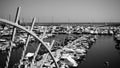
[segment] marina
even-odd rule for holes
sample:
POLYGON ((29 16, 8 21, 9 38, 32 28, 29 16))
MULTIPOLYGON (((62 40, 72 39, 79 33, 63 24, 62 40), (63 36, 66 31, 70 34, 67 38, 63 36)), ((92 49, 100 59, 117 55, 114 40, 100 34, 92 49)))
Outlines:
MULTIPOLYGON (((62 68, 67 68, 76 67, 76 68, 82 65, 83 63, 87 62, 87 53, 89 56, 89 51, 94 51, 92 56, 97 55, 95 58, 100 57, 96 54, 100 54, 99 52, 103 53, 105 55, 105 56, 108 55, 101 51, 101 50, 106 52, 107 49, 105 49, 103 50, 101 46, 103 46, 103 48, 108 48, 111 50, 109 51, 115 50, 108 47, 111 47, 106 43, 112 43, 109 45, 114 46, 113 45, 119 49, 119 37, 120 27, 118 26, 104 25, 106 24, 94 26, 96 25, 93 24, 93 26, 89 26, 67 25, 59 25, 55 26, 51 25, 47 26, 40 25, 34 26, 36 18, 33 18, 31 26, 22 26, 18 24, 14 24, 11 22, 4 19, 1 19, 1 29, 0 38, 1 36, 0 43, 0 49, 1 53, 0 57, 5 59, 1 59, 2 63, 0 65, 3 68, 5 67, 10 68, 39 68, 37 67, 44 68, 55 68, 53 67, 62 68), (97 52, 96 48, 93 47, 98 47, 98 50, 101 49, 98 53, 97 52), (8 24, 14 26, 16 27, 5 26, 7 25, 6 24, 8 24), (103 40, 102 42, 100 41, 102 38, 103 40), (14 41, 11 41, 11 37, 12 39, 14 41), (13 61, 13 58, 17 58, 15 59, 13 61), (105 38, 108 37, 108 40, 105 38), (107 45, 107 47, 104 46, 107 45), (14 28, 17 27, 19 28, 14 28), (97 41, 98 39, 98 42, 95 41, 97 41), (105 44, 100 44, 103 43, 105 44), (95 49, 90 49, 93 48, 95 49), (12 30, 13 28, 13 32, 12 30), (116 46, 115 44, 116 42, 116 46), (94 53, 95 51, 95 55, 94 53), (6 59, 7 57, 7 61, 6 59)), ((110 66, 110 62, 104 59, 103 60, 104 62, 102 66, 110 66)), ((20 9, 20 7, 18 7, 16 15, 19 15, 20 9)), ((87 65, 84 65, 90 67, 88 63, 87 65)), ((97 60, 92 57, 93 58, 92 60, 97 60)), ((94 61, 90 62, 92 63, 94 61)))
MULTIPOLYGON (((116 67, 116 68, 118 67, 119 68, 119 63, 120 57, 119 59, 120 54, 120 50, 119 52, 120 45, 115 42, 112 36, 97 36, 97 40, 96 41, 93 45, 89 50, 86 55, 86 56, 82 62, 78 64, 78 68, 80 67, 85 68, 91 67, 95 67, 99 66, 101 68, 101 67, 104 68, 106 67, 105 62, 108 61, 109 61, 110 67, 114 67, 112 68, 116 67), (118 48, 115 47, 119 47, 119 48, 118 48), (102 57, 99 57, 100 56, 102 57)), ((22 48, 17 49, 14 53, 13 51, 12 58, 17 58, 15 59, 11 59, 10 67, 11 65, 11 67, 15 65, 19 62, 21 53, 22 52, 22 48)), ((29 52, 33 53, 35 49, 35 46, 33 49, 33 46, 28 46, 28 48, 27 52, 29 52)), ((58 37, 66 36, 64 35, 59 35, 57 36, 55 37, 57 38, 50 38, 47 40, 45 41, 49 41, 53 39, 59 40, 58 39, 58 37)), ((5 57, 3 57, 7 54, 3 53, 5 54, 1 54, 2 59, 0 59, 0 60, 4 62, 5 61, 5 57)), ((4 68, 5 63, 1 63, 0 64, 2 68, 2 64, 4 68)))
POLYGON ((117 1, 99 1, 101 0, 96 1, 90 0, 92 1, 85 1, 81 0, 77 1, 67 0, 53 1, 55 0, 47 1, 38 0, 34 1, 30 0, 29 1, 25 0, 26 1, 22 0, 18 1, 17 0, 13 0, 9 1, 0 1, 0 9, 4 9, 0 11, 0 68, 120 68, 120 19, 118 11, 120 11, 120 9, 115 9, 120 6, 117 1), (12 6, 18 6, 16 12, 12 8, 16 8, 12 6), (6 8, 3 7, 1 6, 5 6, 6 4, 6 8))

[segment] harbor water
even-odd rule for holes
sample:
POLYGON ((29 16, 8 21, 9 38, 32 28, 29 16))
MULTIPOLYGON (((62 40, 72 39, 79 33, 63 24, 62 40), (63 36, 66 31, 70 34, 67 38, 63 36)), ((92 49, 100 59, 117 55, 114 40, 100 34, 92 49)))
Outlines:
POLYGON ((84 62, 80 63, 78 68, 120 68, 120 52, 119 48, 116 48, 116 46, 119 46, 120 47, 118 44, 117 45, 115 41, 114 41, 112 36, 98 36, 98 38, 96 42, 91 48, 88 52, 86 56, 86 60, 84 62), (108 62, 108 65, 106 65, 106 62, 108 62))
MULTIPOLYGON (((113 40, 113 36, 107 36, 107 35, 105 36, 101 35, 103 36, 98 36, 98 38, 91 48, 89 50, 86 56, 84 61, 81 63, 79 63, 78 68, 120 68, 120 52, 119 48, 116 48, 116 46, 118 46, 116 42, 113 40), (108 64, 105 63, 108 62, 108 64)), ((10 68, 14 67, 12 66, 19 62, 21 56, 22 50, 22 48, 20 48, 12 52, 12 56, 10 60, 10 64, 9 68, 10 68)), ((6 54, 0 54, 0 62, 3 62, 1 63, 0 64, 0 68, 4 68, 5 64, 6 56, 8 54, 4 53, 6 54)), ((46 41, 52 41, 53 39, 57 40, 61 40, 65 38, 67 35, 62 35, 62 34, 60 35, 56 35, 56 37, 52 38, 50 38, 46 41)), ((28 46, 27 52, 34 52, 37 46, 35 45, 36 46, 29 45, 31 46, 28 46)))

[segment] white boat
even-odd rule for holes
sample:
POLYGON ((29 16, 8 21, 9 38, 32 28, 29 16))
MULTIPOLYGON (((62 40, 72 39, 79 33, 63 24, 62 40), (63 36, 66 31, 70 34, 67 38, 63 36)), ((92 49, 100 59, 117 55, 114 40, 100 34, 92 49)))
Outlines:
POLYGON ((75 52, 80 53, 85 53, 87 51, 84 49, 76 49, 75 52))
POLYGON ((114 38, 116 41, 120 41, 120 34, 116 34, 114 37, 114 38))
POLYGON ((61 57, 62 60, 65 60, 62 62, 65 62, 68 66, 73 67, 77 67, 78 66, 77 62, 73 59, 71 55, 67 54, 63 54, 61 57))
POLYGON ((34 53, 27 53, 25 57, 28 58, 34 56, 34 53))
POLYGON ((6 42, 6 40, 4 39, 0 39, 0 42, 6 42))

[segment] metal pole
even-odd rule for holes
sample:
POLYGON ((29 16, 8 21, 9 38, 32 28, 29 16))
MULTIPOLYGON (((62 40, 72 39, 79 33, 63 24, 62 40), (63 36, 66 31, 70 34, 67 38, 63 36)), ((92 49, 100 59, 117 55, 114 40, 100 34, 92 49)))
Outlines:
MULTIPOLYGON (((24 58, 25 53, 30 39, 30 35, 28 35, 26 43, 23 49, 24 49, 21 57, 19 66, 17 67, 20 68, 21 67, 22 61, 24 58)), ((33 18, 32 23, 32 27, 31 25, 30 31, 32 31, 35 23, 35 20, 37 19, 33 18)))
MULTIPOLYGON (((44 63, 46 60, 49 54, 48 52, 45 56, 45 57, 42 63, 41 64, 40 68, 42 68, 44 64, 44 63)), ((56 40, 53 40, 51 45, 49 49, 51 50, 55 41, 56 40)))
POLYGON ((51 52, 47 46, 43 41, 43 40, 38 37, 33 31, 30 31, 22 26, 18 25, 19 24, 14 24, 13 22, 3 19, 0 18, 0 21, 5 23, 16 27, 21 29, 25 31, 31 35, 35 38, 41 43, 42 43, 43 47, 44 45, 45 47, 48 51, 48 52, 52 58, 55 63, 56 67, 59 68, 59 67, 54 57, 51 52))
POLYGON ((34 63, 36 57, 39 51, 41 44, 41 42, 38 46, 37 50, 36 50, 32 60, 31 68, 34 63))
MULTIPOLYGON (((34 63, 36 57, 40 48, 41 44, 41 42, 38 46, 37 50, 35 52, 35 56, 34 54, 32 61, 31 66, 31 68, 34 63)), ((43 40, 43 39, 46 34, 46 29, 43 34, 41 39, 43 40)))
MULTIPOLYGON (((13 29, 12 40, 12 42, 11 42, 10 43, 10 49, 8 53, 6 64, 5 68, 9 68, 8 67, 10 60, 12 50, 13 46, 12 43, 13 42, 15 38, 16 30, 15 26, 13 29)), ((18 23, 20 12, 21 7, 18 7, 17 10, 15 19, 15 23, 18 24, 18 23)))

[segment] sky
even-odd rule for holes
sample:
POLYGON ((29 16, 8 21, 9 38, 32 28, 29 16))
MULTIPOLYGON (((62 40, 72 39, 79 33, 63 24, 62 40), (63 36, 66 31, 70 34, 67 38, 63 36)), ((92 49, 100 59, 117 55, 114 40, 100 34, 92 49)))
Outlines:
POLYGON ((0 0, 0 18, 4 18, 8 19, 13 20, 16 12, 17 7, 20 6, 21 6, 20 20, 21 19, 23 21, 31 21, 32 18, 35 17, 37 18, 37 21, 42 22, 120 22, 120 0, 0 0))

